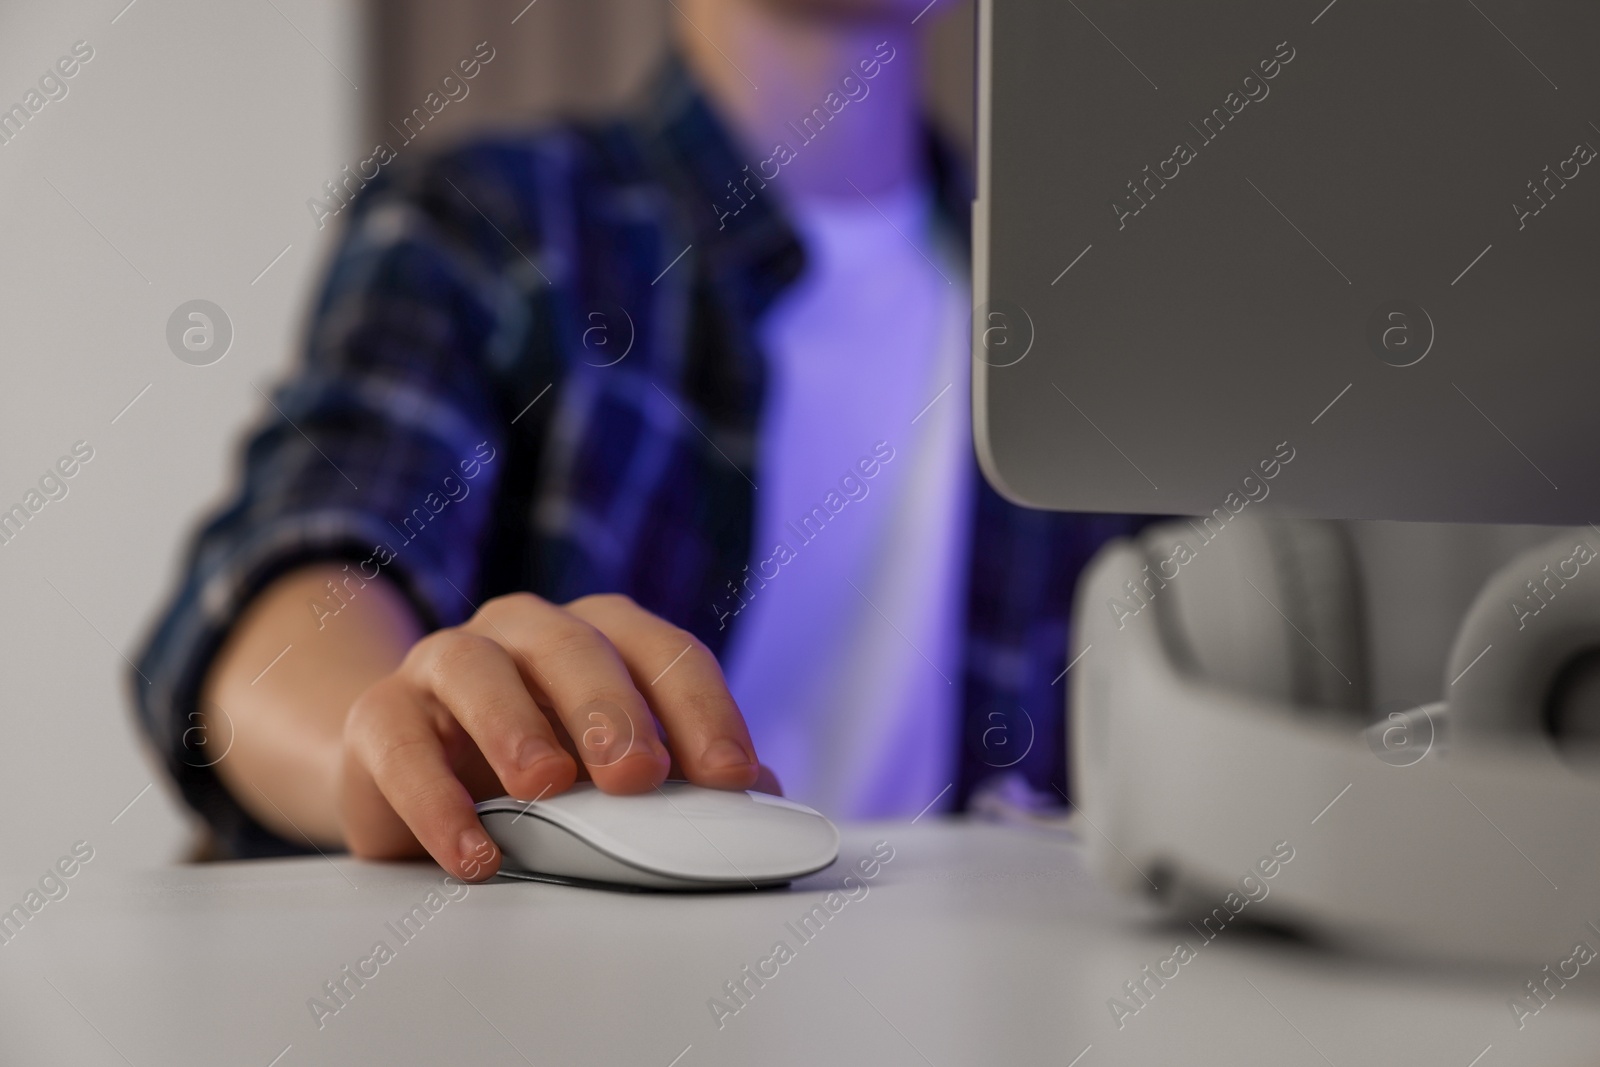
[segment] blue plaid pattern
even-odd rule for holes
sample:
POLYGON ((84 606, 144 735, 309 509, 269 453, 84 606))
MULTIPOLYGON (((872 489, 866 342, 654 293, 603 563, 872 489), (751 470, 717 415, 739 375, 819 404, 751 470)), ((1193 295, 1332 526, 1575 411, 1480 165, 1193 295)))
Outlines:
MULTIPOLYGON (((596 591, 622 592, 720 649, 727 636, 715 607, 751 557, 755 449, 765 371, 754 328, 762 313, 803 268, 803 249, 768 197, 723 220, 715 207, 746 163, 679 63, 670 61, 639 113, 605 124, 574 124, 478 140, 414 165, 392 164, 358 196, 313 316, 303 364, 273 397, 273 410, 245 447, 240 490, 200 532, 189 552, 184 579, 138 659, 137 714, 188 802, 209 822, 224 855, 247 856, 299 852, 245 814, 216 779, 193 727, 203 673, 243 606, 274 577, 311 560, 344 560, 365 577, 379 569, 399 584, 429 626, 458 624, 485 598, 526 589, 559 603, 596 591)), ((1067 614, 1076 573, 1098 545, 1145 520, 1032 513, 1001 500, 979 477, 963 692, 967 715, 955 804, 997 768, 1023 773, 1040 792, 1065 787, 1062 721, 1067 614)), ((949 225, 964 238, 971 198, 960 167, 930 139, 929 161, 949 225)))

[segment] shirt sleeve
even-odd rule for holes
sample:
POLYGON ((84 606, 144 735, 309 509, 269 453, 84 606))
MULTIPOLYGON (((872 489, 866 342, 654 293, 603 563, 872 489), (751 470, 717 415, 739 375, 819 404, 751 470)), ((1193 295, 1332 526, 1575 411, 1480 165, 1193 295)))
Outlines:
POLYGON ((480 548, 488 533, 505 459, 506 418, 496 402, 491 368, 497 355, 517 346, 537 287, 537 235, 518 212, 515 181, 464 150, 371 182, 345 210, 349 220, 313 313, 304 358, 287 382, 263 399, 264 418, 243 449, 241 476, 230 500, 202 528, 187 550, 177 591, 161 615, 131 677, 138 719, 189 805, 212 827, 220 853, 238 857, 303 852, 309 843, 281 840, 250 818, 213 772, 232 740, 225 712, 219 712, 209 737, 200 728, 199 690, 212 658, 246 605, 269 582, 295 566, 314 561, 342 561, 364 581, 380 572, 399 586, 429 628, 459 622, 473 612, 480 548))

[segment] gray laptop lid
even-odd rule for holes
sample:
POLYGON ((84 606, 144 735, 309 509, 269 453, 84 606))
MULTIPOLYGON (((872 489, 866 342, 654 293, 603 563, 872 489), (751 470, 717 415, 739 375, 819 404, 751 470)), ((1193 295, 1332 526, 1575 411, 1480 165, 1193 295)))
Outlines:
POLYGON ((974 413, 977 448, 987 476, 1008 497, 1030 505, 1066 510, 1202 513, 1248 497, 1316 516, 1577 524, 1600 515, 1600 334, 1596 313, 1600 258, 1600 4, 1590 0, 1231 0, 1225 3, 985 0, 980 9, 979 200, 975 209, 974 413))

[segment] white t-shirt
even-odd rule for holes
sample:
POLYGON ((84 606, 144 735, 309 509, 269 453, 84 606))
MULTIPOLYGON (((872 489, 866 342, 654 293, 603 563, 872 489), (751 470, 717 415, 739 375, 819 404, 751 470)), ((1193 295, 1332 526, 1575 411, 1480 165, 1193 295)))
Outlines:
POLYGON ((807 271, 761 323, 770 372, 760 440, 754 548, 725 662, 730 688, 750 724, 758 752, 792 797, 842 819, 916 815, 951 783, 957 753, 971 512, 968 332, 970 288, 964 265, 935 232, 931 198, 922 186, 865 199, 800 199, 787 207, 807 252, 807 271))

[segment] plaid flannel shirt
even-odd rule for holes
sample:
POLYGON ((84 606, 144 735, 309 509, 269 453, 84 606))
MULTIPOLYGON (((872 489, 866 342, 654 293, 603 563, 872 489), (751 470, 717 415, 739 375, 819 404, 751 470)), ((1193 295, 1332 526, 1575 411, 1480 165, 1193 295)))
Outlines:
MULTIPOLYGON (((188 803, 208 821, 224 854, 246 857, 302 851, 258 825, 221 786, 197 724, 200 685, 212 658, 247 602, 277 575, 310 561, 345 561, 362 578, 381 572, 400 586, 428 627, 461 623, 485 598, 526 589, 558 603, 598 591, 621 592, 721 650, 728 632, 718 608, 752 556, 753 480, 765 371, 756 326, 763 312, 804 267, 803 249, 769 194, 728 215, 728 182, 743 180, 746 160, 677 61, 669 62, 639 112, 612 122, 562 125, 490 137, 427 158, 389 163, 346 210, 346 229, 312 316, 305 357, 244 449, 241 488, 194 539, 179 588, 138 659, 137 715, 188 803)), ((962 681, 964 717, 954 804, 1000 767, 1025 773, 1036 790, 1065 789, 1064 690, 1068 611, 1076 574, 1100 544, 1145 520, 1032 512, 1003 501, 978 475, 962 681)), ((963 169, 930 136, 928 161, 946 224, 965 242, 971 200, 963 169)))

